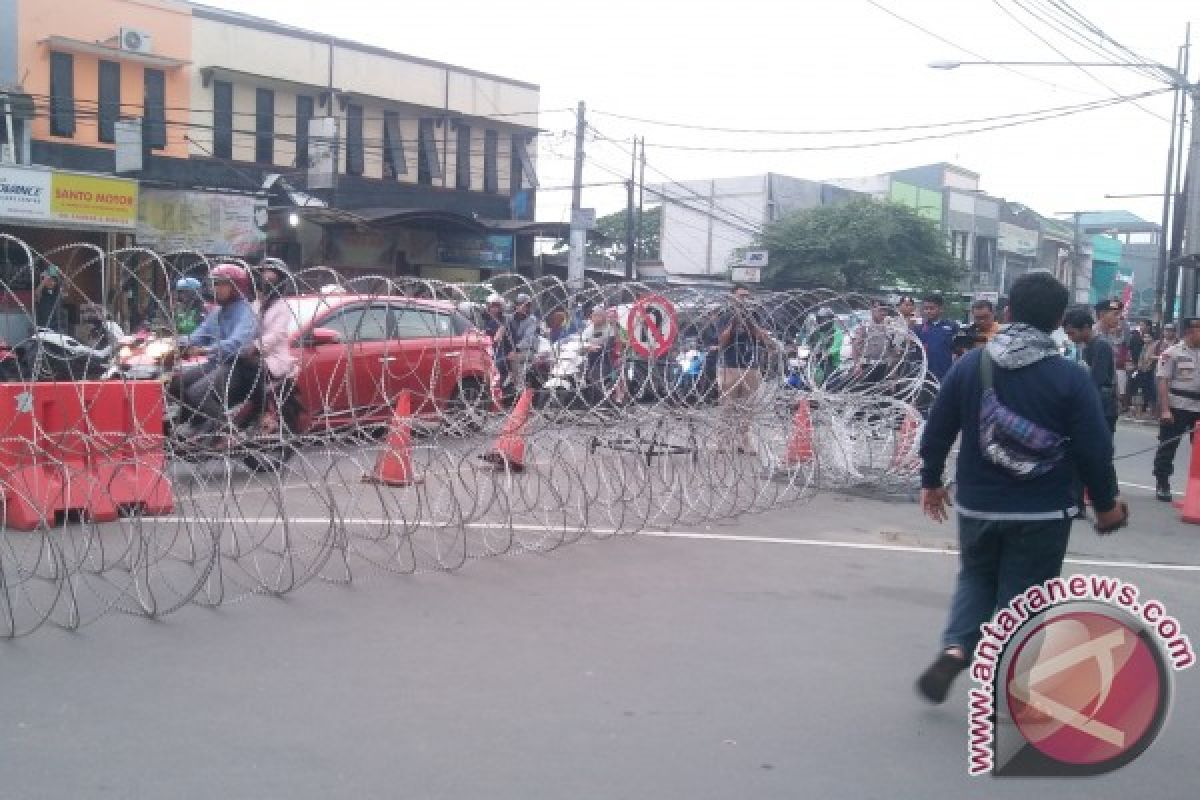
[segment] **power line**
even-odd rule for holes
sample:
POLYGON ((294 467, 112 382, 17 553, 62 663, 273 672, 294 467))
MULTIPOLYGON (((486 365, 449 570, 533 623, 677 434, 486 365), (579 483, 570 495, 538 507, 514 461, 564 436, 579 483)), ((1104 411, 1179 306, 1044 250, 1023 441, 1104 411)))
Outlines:
MULTIPOLYGON (((994 5, 998 8, 1018 25, 1062 58, 1067 62, 1074 65, 1084 74, 1115 96, 1120 97, 1120 93, 1114 88, 1085 67, 1079 64, 1062 50, 1057 47, 1014 14, 998 0, 993 0, 994 5)), ((1133 105, 1140 110, 1165 122, 1170 122, 1167 118, 1134 102, 1133 105)), ((1016 0, 1017 6, 1026 10, 1018 0, 1016 0)))
POLYGON ((882 126, 867 128, 822 129, 799 130, 738 128, 681 123, 637 117, 598 110, 592 112, 596 114, 639 123, 665 127, 723 133, 806 136, 880 133, 930 129, 944 127, 959 127, 967 125, 1014 119, 1073 109, 1086 109, 1098 102, 1104 102, 1107 97, 1087 102, 998 115, 960 120, 892 126, 882 126))
POLYGON ((870 5, 911 27, 959 51, 996 66, 1028 80, 1033 81, 1061 90, 1079 94, 1090 95, 1090 93, 1066 87, 1025 73, 1008 65, 998 64, 993 60, 984 56, 932 31, 888 8, 876 0, 866 0, 870 5))
POLYGON ((710 152, 760 154, 831 151, 865 149, 924 141, 945 139, 1020 126, 1110 107, 1172 91, 1170 86, 1133 95, 1117 97, 1068 108, 1058 112, 969 129, 879 141, 805 146, 769 147, 735 147, 668 144, 657 142, 649 143, 648 147, 657 149, 693 152, 710 152))

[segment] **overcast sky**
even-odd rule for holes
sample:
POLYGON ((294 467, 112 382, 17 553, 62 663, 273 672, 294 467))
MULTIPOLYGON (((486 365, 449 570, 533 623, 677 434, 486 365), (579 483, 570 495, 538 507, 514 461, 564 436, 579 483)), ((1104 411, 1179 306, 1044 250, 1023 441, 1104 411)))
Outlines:
MULTIPOLYGON (((859 149, 764 154, 670 151, 655 144, 737 148, 819 147, 900 139, 945 129, 809 136, 729 134, 657 126, 603 116, 603 111, 668 122, 732 128, 806 130, 877 128, 975 119, 1073 105, 1154 90, 1162 84, 1123 68, 1027 68, 1019 74, 994 66, 965 67, 949 72, 927 68, 929 61, 972 57, 907 25, 866 0, 609 0, 605 2, 458 0, 440 3, 381 3, 376 0, 301 2, 294 0, 209 0, 209 3, 388 48, 540 84, 543 127, 550 134, 540 141, 540 219, 567 219, 570 192, 549 190, 570 183, 574 120, 565 110, 585 100, 592 125, 608 138, 647 137, 648 181, 746 175, 772 171, 812 179, 867 175, 935 161, 950 161, 982 174, 982 188, 1047 213, 1124 207, 1157 222, 1162 207, 1159 199, 1105 199, 1106 194, 1162 191, 1171 106, 1169 94, 1047 121, 937 140, 859 149)), ((1113 55, 1090 52, 1049 21, 1058 22, 1055 0, 877 0, 886 8, 989 60, 1063 60, 1051 45, 1076 61, 1120 60, 1113 55)), ((1173 66, 1188 17, 1200 22, 1200 4, 1183 0, 1071 0, 1071 6, 1108 35, 1146 58, 1173 66)), ((589 142, 586 182, 617 180, 629 171, 629 152, 607 141, 589 142)), ((583 203, 605 213, 624 206, 623 188, 587 188, 583 203)))

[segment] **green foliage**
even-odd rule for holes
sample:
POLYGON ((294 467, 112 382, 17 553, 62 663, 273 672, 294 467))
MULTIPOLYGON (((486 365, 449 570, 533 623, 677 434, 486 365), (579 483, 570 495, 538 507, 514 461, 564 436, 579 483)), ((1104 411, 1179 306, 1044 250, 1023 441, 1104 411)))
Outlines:
POLYGON ((855 291, 866 291, 892 287, 949 291, 958 286, 964 268, 948 252, 938 225, 905 206, 861 197, 845 204, 812 208, 795 213, 768 225, 759 241, 770 253, 769 266, 764 271, 764 283, 769 286, 810 288, 823 287, 855 291))
MULTIPOLYGON (((616 260, 623 258, 625 250, 626 211, 621 210, 597 218, 595 232, 605 237, 605 241, 589 240, 587 248, 588 257, 616 260)), ((641 251, 641 258, 645 260, 657 260, 660 255, 661 205, 644 209, 640 231, 635 234, 635 248, 640 237, 641 251)), ((557 245, 558 249, 566 249, 569 245, 567 241, 559 241, 557 245)))

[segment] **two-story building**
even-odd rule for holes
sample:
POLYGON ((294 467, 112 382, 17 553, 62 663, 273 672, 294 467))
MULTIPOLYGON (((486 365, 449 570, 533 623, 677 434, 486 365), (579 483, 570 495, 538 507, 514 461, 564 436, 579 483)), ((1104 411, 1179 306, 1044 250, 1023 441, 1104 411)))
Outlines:
MULTIPOLYGON (((104 176, 137 195, 134 216, 101 228, 109 247, 135 243, 163 251, 190 251, 255 259, 268 254, 282 256, 295 266, 329 266, 351 275, 365 272, 473 281, 496 271, 531 267, 535 234, 562 235, 534 224, 539 88, 533 84, 346 40, 260 18, 179 0, 0 0, 0 149, 5 169, 45 181, 44 175, 104 176)), ((59 241, 39 228, 22 231, 40 251, 59 241)))

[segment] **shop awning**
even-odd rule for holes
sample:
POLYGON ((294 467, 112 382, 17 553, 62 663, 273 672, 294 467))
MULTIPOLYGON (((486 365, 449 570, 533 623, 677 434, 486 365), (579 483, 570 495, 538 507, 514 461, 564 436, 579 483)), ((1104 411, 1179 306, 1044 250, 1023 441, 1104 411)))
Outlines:
POLYGON ((51 50, 92 56, 106 60, 132 62, 155 68, 166 69, 179 69, 192 63, 187 60, 123 49, 99 42, 91 42, 55 35, 42 40, 51 50))

